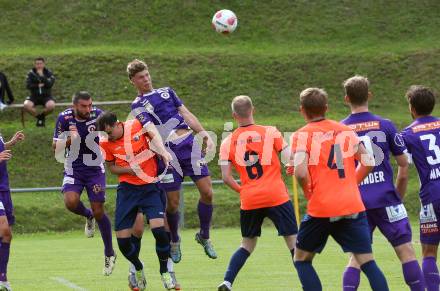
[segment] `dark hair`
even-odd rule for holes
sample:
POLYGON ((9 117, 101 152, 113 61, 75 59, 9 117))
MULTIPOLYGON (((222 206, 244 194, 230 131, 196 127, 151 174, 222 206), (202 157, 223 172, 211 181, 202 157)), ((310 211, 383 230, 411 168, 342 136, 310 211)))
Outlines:
POLYGON ((100 115, 99 116, 96 121, 96 126, 98 131, 104 131, 107 125, 108 126, 113 127, 117 122, 117 117, 115 113, 111 112, 105 112, 100 115))
POLYGON ((45 63, 45 59, 42 57, 38 57, 34 59, 34 62, 39 61, 43 61, 41 62, 45 63))
POLYGON ((74 94, 72 98, 72 102, 73 104, 77 104, 79 100, 90 100, 91 98, 91 94, 86 91, 79 91, 74 94))
POLYGON ((417 115, 427 115, 431 114, 434 108, 435 104, 435 95, 433 91, 429 88, 424 86, 418 85, 413 85, 406 91, 406 97, 409 103, 414 110, 417 115))
POLYGON ((310 117, 324 117, 327 108, 328 100, 328 96, 324 89, 317 88, 307 88, 300 93, 300 103, 306 113, 310 117))
POLYGON ((368 100, 369 86, 369 80, 365 77, 357 75, 355 76, 350 78, 344 81, 343 85, 345 89, 346 97, 347 95, 349 99, 351 104, 360 106, 361 105, 365 105, 368 100))

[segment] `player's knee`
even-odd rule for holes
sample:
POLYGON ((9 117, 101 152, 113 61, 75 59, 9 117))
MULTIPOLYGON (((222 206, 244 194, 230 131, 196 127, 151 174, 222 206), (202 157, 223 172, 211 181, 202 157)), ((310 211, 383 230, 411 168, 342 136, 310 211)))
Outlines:
POLYGON ((101 220, 103 218, 104 214, 104 209, 102 208, 95 208, 97 209, 92 209, 92 211, 93 215, 96 220, 101 220))
POLYGON ((437 246, 433 245, 422 244, 422 251, 423 257, 433 257, 437 258, 437 246))
POLYGON ((156 241, 156 245, 163 246, 169 246, 169 238, 166 232, 164 227, 159 227, 155 228, 152 228, 151 230, 156 241))
POLYGON ((54 110, 55 106, 55 102, 51 101, 50 101, 46 103, 45 107, 46 111, 51 112, 54 110))
POLYGON ((78 201, 76 199, 66 198, 65 196, 65 200, 64 200, 66 208, 71 211, 74 211, 76 208, 78 204, 78 201))
POLYGON ((212 201, 213 197, 213 193, 212 188, 207 188, 209 189, 205 189, 202 191, 200 191, 200 195, 202 202, 210 204, 212 201))
POLYGON ((12 240, 12 233, 9 227, 8 229, 7 229, 2 233, 1 238, 1 242, 6 243, 10 243, 12 240))
POLYGON ((176 213, 178 211, 180 202, 178 197, 177 199, 173 197, 173 198, 167 200, 167 212, 172 213, 176 213))

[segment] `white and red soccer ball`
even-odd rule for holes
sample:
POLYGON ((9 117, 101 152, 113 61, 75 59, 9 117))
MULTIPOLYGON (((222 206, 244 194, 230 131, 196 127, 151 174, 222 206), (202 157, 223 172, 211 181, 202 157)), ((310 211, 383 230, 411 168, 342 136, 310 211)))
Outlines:
POLYGON ((231 33, 236 29, 238 22, 238 20, 234 12, 230 11, 232 10, 222 9, 224 10, 220 10, 215 13, 212 19, 212 25, 215 30, 220 33, 226 34, 231 33))

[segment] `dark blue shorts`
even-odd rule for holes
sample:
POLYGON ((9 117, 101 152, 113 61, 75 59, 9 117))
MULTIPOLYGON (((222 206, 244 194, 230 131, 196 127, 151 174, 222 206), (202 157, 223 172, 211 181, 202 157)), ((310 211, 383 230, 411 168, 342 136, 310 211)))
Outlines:
POLYGON ((296 242, 297 248, 310 252, 316 253, 320 253, 324 248, 329 236, 332 236, 335 240, 342 248, 344 252, 351 252, 357 254, 361 254, 372 253, 370 231, 368 222, 365 211, 358 214, 357 218, 343 218, 339 220, 331 222, 329 218, 315 218, 305 214, 300 226, 296 242))
POLYGON ((255 209, 249 210, 240 210, 240 218, 242 238, 243 237, 251 238, 261 236, 261 227, 265 217, 268 217, 274 224, 278 232, 278 235, 283 236, 293 235, 297 234, 298 230, 295 216, 291 201, 288 201, 280 205, 272 207, 255 209))
POLYGON ((170 165, 166 170, 161 159, 158 162, 158 174, 165 173, 160 182, 163 189, 167 192, 180 190, 183 181, 185 176, 188 176, 195 182, 200 179, 211 175, 210 174, 204 156, 198 143, 194 139, 194 137, 191 133, 191 135, 184 137, 172 142, 167 142, 167 149, 171 154, 173 158, 170 165))
POLYGON ((123 182, 118 185, 117 192, 115 216, 115 231, 132 228, 135 222, 138 212, 141 212, 147 216, 148 220, 158 218, 164 218, 165 205, 162 200, 162 191, 157 184, 135 185, 123 182))

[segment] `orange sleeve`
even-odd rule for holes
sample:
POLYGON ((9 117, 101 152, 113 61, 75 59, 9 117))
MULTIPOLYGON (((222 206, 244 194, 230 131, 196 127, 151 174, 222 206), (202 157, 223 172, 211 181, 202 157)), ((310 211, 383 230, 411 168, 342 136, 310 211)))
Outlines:
POLYGON ((280 152, 289 145, 287 143, 284 139, 280 131, 275 127, 274 126, 271 130, 270 134, 273 136, 274 144, 274 149, 278 152, 280 152))
POLYGON ((309 153, 310 151, 310 146, 308 140, 308 132, 306 131, 295 131, 291 136, 291 144, 292 152, 304 152, 309 153))
POLYGON ((100 146, 102 154, 106 162, 114 161, 115 159, 114 155, 112 154, 108 147, 108 142, 100 142, 100 146))

